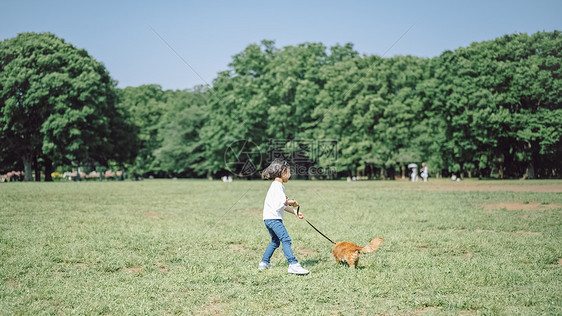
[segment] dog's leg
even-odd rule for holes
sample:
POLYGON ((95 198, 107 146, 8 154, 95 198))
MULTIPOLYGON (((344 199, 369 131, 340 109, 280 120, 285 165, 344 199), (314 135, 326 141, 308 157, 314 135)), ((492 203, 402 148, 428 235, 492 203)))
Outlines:
POLYGON ((352 268, 356 268, 357 263, 358 261, 358 257, 359 253, 358 252, 354 252, 347 258, 346 258, 348 263, 351 269, 352 268))

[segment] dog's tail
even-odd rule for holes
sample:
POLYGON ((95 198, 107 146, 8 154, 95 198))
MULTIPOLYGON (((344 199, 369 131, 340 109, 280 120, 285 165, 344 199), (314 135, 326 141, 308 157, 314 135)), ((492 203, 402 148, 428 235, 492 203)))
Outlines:
POLYGON ((379 247, 380 243, 381 244, 383 240, 382 236, 377 238, 373 239, 369 244, 361 249, 362 252, 368 253, 376 251, 379 247))

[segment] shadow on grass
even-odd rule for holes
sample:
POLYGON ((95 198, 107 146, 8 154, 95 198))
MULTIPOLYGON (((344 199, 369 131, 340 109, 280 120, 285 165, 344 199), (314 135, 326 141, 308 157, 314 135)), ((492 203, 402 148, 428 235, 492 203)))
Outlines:
MULTIPOLYGON (((299 260, 299 261, 305 268, 307 267, 311 267, 315 266, 319 264, 327 264, 328 261, 332 264, 337 268, 346 269, 350 269, 349 263, 343 262, 338 263, 332 260, 320 259, 305 259, 303 260, 299 260)), ((367 267, 363 265, 359 265, 354 269, 361 270, 366 269, 367 267)))
POLYGON ((337 267, 334 268, 349 270, 362 270, 367 268, 367 266, 362 265, 358 265, 358 266, 354 268, 350 268, 350 265, 346 262, 338 262, 340 263, 335 263, 333 264, 337 267))
POLYGON ((312 259, 306 259, 304 260, 300 260, 300 263, 304 266, 314 266, 320 263, 324 263, 325 261, 326 260, 312 259))

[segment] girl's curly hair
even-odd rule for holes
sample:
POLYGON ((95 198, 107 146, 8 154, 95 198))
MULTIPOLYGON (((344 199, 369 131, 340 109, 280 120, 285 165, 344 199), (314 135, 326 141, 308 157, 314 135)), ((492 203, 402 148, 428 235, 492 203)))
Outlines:
POLYGON ((266 180, 274 179, 279 177, 280 178, 285 171, 290 168, 289 164, 284 160, 280 159, 275 159, 269 166, 262 171, 262 178, 266 180))

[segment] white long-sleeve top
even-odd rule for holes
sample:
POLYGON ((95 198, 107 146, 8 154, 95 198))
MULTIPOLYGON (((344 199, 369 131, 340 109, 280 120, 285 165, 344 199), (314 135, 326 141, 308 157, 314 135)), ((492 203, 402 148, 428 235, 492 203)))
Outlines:
POLYGON ((287 200, 283 184, 277 181, 273 181, 269 189, 264 202, 263 215, 263 220, 270 219, 279 219, 283 220, 284 211, 286 206, 285 204, 287 200))

